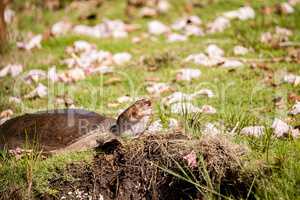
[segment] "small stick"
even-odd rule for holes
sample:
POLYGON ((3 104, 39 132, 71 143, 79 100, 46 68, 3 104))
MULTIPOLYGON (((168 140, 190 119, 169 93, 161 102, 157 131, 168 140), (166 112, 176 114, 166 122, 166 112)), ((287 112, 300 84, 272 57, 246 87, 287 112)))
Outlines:
POLYGON ((230 132, 230 133, 228 134, 233 135, 236 130, 238 127, 240 122, 237 122, 235 126, 230 132))
POLYGON ((282 42, 278 45, 281 47, 300 47, 300 42, 282 42))

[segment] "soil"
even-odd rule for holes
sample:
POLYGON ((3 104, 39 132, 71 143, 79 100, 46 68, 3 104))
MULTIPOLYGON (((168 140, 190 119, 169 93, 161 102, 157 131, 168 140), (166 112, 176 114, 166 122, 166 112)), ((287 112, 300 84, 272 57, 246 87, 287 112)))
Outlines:
MULTIPOLYGON (((243 170, 243 163, 241 159, 245 153, 245 148, 231 143, 227 139, 206 137, 198 140, 191 139, 181 134, 174 134, 155 136, 151 135, 129 141, 123 141, 113 140, 108 144, 100 145, 94 158, 92 164, 70 164, 65 171, 60 173, 72 175, 72 180, 67 180, 63 178, 49 180, 50 187, 58 191, 55 196, 42 194, 37 198, 42 199, 95 199, 148 200, 152 199, 156 200, 163 199, 207 199, 205 195, 209 194, 211 190, 215 190, 214 196, 229 196, 237 199, 246 198, 251 184, 253 180, 253 174, 243 170), (203 157, 203 165, 199 164, 200 167, 189 167, 183 157, 192 151, 195 151, 198 156, 198 164, 203 157), (196 185, 179 177, 185 177, 185 172, 196 185), (209 178, 203 175, 205 171, 209 174, 209 178), (214 188, 209 187, 210 183, 214 188)), ((249 199, 255 199, 250 193, 249 199)))

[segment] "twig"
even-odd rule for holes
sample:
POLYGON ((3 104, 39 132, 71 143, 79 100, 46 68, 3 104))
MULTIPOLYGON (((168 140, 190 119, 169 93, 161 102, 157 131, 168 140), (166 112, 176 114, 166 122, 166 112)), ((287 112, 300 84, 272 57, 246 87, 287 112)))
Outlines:
POLYGON ((240 122, 237 122, 235 126, 230 132, 230 133, 228 134, 233 135, 236 130, 238 127, 240 122))
POLYGON ((228 59, 238 60, 243 62, 250 63, 274 63, 287 62, 291 62, 291 60, 286 59, 288 58, 282 57, 266 58, 258 59, 260 58, 244 58, 232 57, 228 57, 228 59))
POLYGON ((281 47, 300 47, 300 43, 298 42, 282 42, 278 45, 281 47))
POLYGON ((249 190, 247 195, 246 200, 248 200, 249 197, 251 193, 253 187, 256 180, 256 176, 255 176, 252 182, 249 190))

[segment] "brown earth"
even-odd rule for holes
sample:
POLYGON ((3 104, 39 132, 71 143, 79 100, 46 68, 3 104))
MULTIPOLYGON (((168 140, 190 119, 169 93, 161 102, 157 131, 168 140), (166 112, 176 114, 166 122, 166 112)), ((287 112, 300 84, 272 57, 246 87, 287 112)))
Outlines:
MULTIPOLYGON (((223 200, 223 195, 238 199, 247 197, 254 176, 253 173, 245 171, 243 158, 246 152, 244 147, 231 143, 227 139, 218 137, 205 137, 199 140, 191 139, 181 134, 171 134, 156 136, 150 135, 129 141, 122 141, 114 140, 104 145, 100 145, 94 158, 92 164, 72 164, 67 167, 66 171, 61 173, 66 173, 72 176, 73 180, 65 180, 62 178, 49 180, 51 188, 58 191, 54 197, 43 193, 37 198, 41 199, 120 199, 124 200, 131 199, 137 200, 142 199, 207 199, 207 195, 220 196, 223 200), (196 152, 199 167, 189 167, 183 157, 192 151, 196 152), (201 158, 203 158, 203 164, 201 164, 201 158), (203 174, 209 174, 209 178, 203 174)), ((250 194, 249 199, 255 198, 250 194)))

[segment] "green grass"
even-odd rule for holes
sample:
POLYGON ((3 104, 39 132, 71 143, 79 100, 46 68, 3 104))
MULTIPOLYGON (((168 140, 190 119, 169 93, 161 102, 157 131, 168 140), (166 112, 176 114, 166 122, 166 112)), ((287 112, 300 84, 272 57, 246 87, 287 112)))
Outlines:
POLYGON ((62 178, 63 180, 67 180, 71 178, 68 174, 61 174, 64 168, 69 164, 74 163, 78 163, 82 162, 87 164, 91 162, 93 153, 88 151, 86 152, 74 153, 70 153, 66 154, 56 155, 46 159, 38 152, 34 152, 30 154, 24 156, 20 159, 16 160, 15 158, 8 157, 8 155, 1 155, 0 188, 0 194, 5 194, 6 190, 13 186, 21 189, 23 194, 29 196, 36 194, 48 193, 49 194, 55 195, 56 191, 50 188, 48 184, 48 180, 55 178, 62 178), (33 185, 28 193, 28 187, 29 183, 33 185))
MULTIPOLYGON (((256 11, 257 17, 253 20, 232 22, 231 27, 223 32, 199 37, 193 37, 185 42, 167 44, 162 36, 156 41, 145 40, 138 44, 134 44, 130 41, 134 35, 138 35, 146 30, 148 19, 142 19, 138 17, 128 18, 124 13, 126 1, 118 0, 114 1, 105 1, 102 6, 93 9, 98 13, 98 20, 91 22, 79 19, 80 13, 74 11, 66 13, 64 9, 56 11, 49 11, 35 5, 29 9, 22 9, 24 1, 17 1, 11 6, 15 9, 21 9, 17 13, 18 20, 10 27, 11 33, 11 48, 5 55, 0 55, 0 67, 12 62, 22 63, 26 66, 25 72, 37 68, 46 70, 55 64, 60 72, 67 68, 59 62, 66 57, 65 48, 77 40, 84 40, 96 44, 98 49, 102 49, 114 53, 127 51, 133 55, 133 60, 126 66, 116 67, 115 75, 122 78, 122 83, 104 86, 103 83, 114 75, 92 76, 75 84, 54 84, 49 99, 24 100, 21 106, 8 102, 9 96, 26 94, 34 87, 23 84, 21 80, 8 77, 0 79, 0 111, 11 107, 17 115, 47 108, 55 108, 52 104, 54 97, 66 93, 75 100, 76 106, 85 108, 111 116, 116 116, 117 111, 129 105, 125 103, 117 108, 108 108, 107 104, 126 94, 133 96, 147 96, 144 79, 155 76, 160 78, 161 82, 168 82, 179 91, 190 93, 202 88, 208 88, 214 91, 216 97, 211 99, 201 98, 194 101, 196 105, 208 104, 214 106, 218 111, 217 115, 185 116, 173 116, 168 109, 160 107, 160 99, 155 101, 155 118, 160 118, 165 125, 171 116, 187 123, 187 130, 192 132, 196 136, 202 133, 196 128, 208 122, 217 122, 223 125, 227 131, 237 126, 237 133, 245 126, 261 124, 269 126, 274 118, 279 114, 272 101, 274 97, 292 92, 299 94, 300 88, 287 84, 283 84, 273 87, 264 82, 267 72, 261 69, 253 69, 249 66, 233 71, 216 68, 200 67, 190 63, 181 62, 188 54, 203 52, 209 43, 215 43, 224 49, 226 56, 234 57, 232 50, 235 45, 239 44, 254 49, 243 58, 270 58, 287 55, 286 49, 275 49, 259 42, 260 34, 266 31, 273 30, 276 25, 292 29, 294 34, 290 39, 296 42, 300 42, 300 7, 296 6, 294 15, 282 16, 274 14, 267 16, 260 13, 261 5, 273 5, 281 1, 270 0, 266 1, 247 1, 256 11), (111 19, 123 19, 141 25, 141 29, 133 33, 127 39, 98 39, 72 34, 43 41, 41 49, 26 52, 16 49, 15 42, 25 36, 28 31, 35 33, 42 33, 61 18, 65 18, 74 23, 95 24, 103 17, 111 19), (202 74, 201 78, 190 83, 183 83, 173 82, 177 70, 182 67, 200 68, 202 74), (158 71, 149 72, 140 60, 140 56, 146 56, 150 62, 155 62, 155 59, 167 57, 167 62, 160 62, 158 71), (192 117, 194 125, 189 124, 192 117)), ((253 157, 252 168, 260 169, 259 162, 268 165, 272 172, 271 177, 263 174, 255 191, 258 199, 300 199, 300 140, 286 140, 280 141, 269 136, 269 129, 266 136, 258 139, 236 136, 236 142, 246 144, 250 147, 253 157)), ((68 155, 56 156, 43 161, 40 156, 22 159, 18 161, 4 157, 0 162, 1 185, 0 192, 11 186, 20 186, 25 193, 28 184, 26 176, 26 172, 33 166, 33 191, 40 192, 44 191, 51 192, 47 186, 47 180, 51 177, 59 176, 55 171, 63 168, 68 163, 83 160, 90 160, 92 152, 68 155)), ((212 20, 223 12, 239 8, 247 3, 241 0, 219 0, 211 4, 203 0, 204 7, 195 8, 191 14, 199 15, 205 23, 212 20)), ((170 12, 157 18, 167 24, 174 22, 177 18, 183 15, 185 0, 173 1, 170 12)), ((276 74, 285 71, 299 74, 299 64, 287 63, 274 63, 267 66, 276 74)), ((295 126, 300 124, 298 117, 292 122, 295 126)), ((288 109, 293 104, 287 104, 288 109)))

